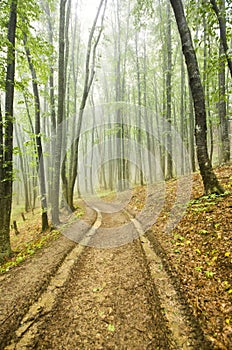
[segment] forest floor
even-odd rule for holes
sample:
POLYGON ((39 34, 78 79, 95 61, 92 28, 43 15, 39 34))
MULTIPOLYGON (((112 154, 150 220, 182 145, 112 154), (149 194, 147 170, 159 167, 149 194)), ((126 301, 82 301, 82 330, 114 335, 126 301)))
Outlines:
MULTIPOLYGON (((164 205, 154 225, 139 239, 133 239, 127 244, 106 249, 96 248, 98 240, 104 239, 104 228, 109 228, 116 232, 120 226, 130 222, 129 218, 122 212, 114 215, 103 214, 98 237, 92 247, 84 247, 70 240, 66 237, 75 230, 78 217, 91 226, 96 220, 96 212, 87 207, 80 207, 63 228, 65 235, 60 235, 58 231, 54 230, 41 234, 37 213, 31 216, 27 215, 27 221, 18 222, 19 235, 12 231, 12 243, 15 255, 1 267, 0 284, 0 349, 103 349, 136 349, 140 350, 197 349, 214 349, 231 350, 232 338, 232 238, 231 234, 232 212, 232 166, 225 166, 216 169, 217 175, 227 191, 223 196, 202 196, 203 190, 199 174, 193 174, 193 188, 190 202, 182 218, 173 231, 166 233, 166 226, 170 211, 176 196, 177 184, 175 180, 167 182, 164 205)), ((134 190, 127 209, 134 218, 144 208, 147 196, 146 187, 139 187, 134 190)), ((157 201, 153 194, 149 194, 152 203, 157 201)), ((84 233, 86 228, 79 225, 78 230, 84 233)), ((128 226, 123 229, 128 236, 128 226)))

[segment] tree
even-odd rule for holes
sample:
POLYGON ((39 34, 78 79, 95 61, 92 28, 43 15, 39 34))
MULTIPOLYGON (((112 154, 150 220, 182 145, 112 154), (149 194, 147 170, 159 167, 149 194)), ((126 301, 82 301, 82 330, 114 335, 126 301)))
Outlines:
POLYGON ((11 254, 10 235, 10 222, 12 202, 13 169, 13 122, 14 124, 13 115, 14 93, 15 71, 15 44, 16 34, 17 12, 17 0, 9 0, 10 10, 8 26, 8 39, 7 62, 7 66, 5 84, 5 118, 3 119, 2 113, 0 108, 0 213, 1 211, 0 220, 0 261, 11 254))
POLYGON ((170 0, 175 16, 182 44, 182 48, 186 63, 188 72, 191 91, 194 104, 195 116, 195 134, 197 151, 197 155, 200 171, 204 186, 205 194, 214 193, 223 193, 224 191, 221 185, 220 185, 214 172, 208 155, 207 142, 207 136, 206 113, 204 92, 201 80, 198 63, 192 40, 191 33, 188 26, 185 15, 183 5, 181 0, 170 0))
POLYGON ((60 223, 59 216, 59 205, 60 183, 61 155, 62 147, 63 128, 64 112, 65 90, 65 20, 66 4, 67 0, 60 0, 60 10, 59 33, 59 52, 58 75, 58 106, 57 119, 56 136, 55 143, 54 166, 54 175, 52 187, 52 199, 51 197, 52 209, 51 211, 52 215, 52 223, 56 225, 60 223))
POLYGON ((28 45, 27 35, 24 33, 24 44, 27 58, 30 71, 31 71, 32 80, 32 84, 34 97, 35 119, 35 136, 37 156, 37 168, 39 172, 40 190, 41 199, 42 219, 42 231, 47 230, 49 226, 48 222, 47 207, 47 197, 46 188, 45 175, 44 160, 42 144, 41 135, 41 123, 40 118, 41 120, 40 113, 41 112, 40 105, 40 100, 37 79, 36 71, 31 58, 31 54, 30 49, 28 45))
POLYGON ((230 72, 231 77, 232 79, 232 61, 229 55, 229 48, 227 43, 226 34, 226 25, 225 14, 225 10, 224 1, 222 4, 220 7, 220 9, 217 5, 216 0, 210 0, 210 2, 215 13, 217 17, 219 23, 220 33, 220 37, 221 43, 223 47, 225 56, 226 56, 227 61, 230 72))
MULTIPOLYGON (((94 79, 95 73, 96 53, 98 44, 100 40, 103 29, 103 24, 107 1, 108 0, 101 0, 92 26, 89 34, 86 57, 85 64, 85 73, 84 84, 78 116, 77 126, 75 132, 75 140, 72 145, 71 148, 72 155, 71 156, 73 160, 69 172, 69 176, 64 172, 65 168, 62 165, 62 176, 63 186, 65 190, 64 193, 66 202, 71 210, 74 211, 75 209, 73 201, 74 192, 74 188, 76 180, 78 167, 78 157, 82 124, 83 120, 84 111, 87 101, 92 84, 94 79), (101 20, 101 24, 99 28, 97 26, 97 22, 102 8, 103 6, 103 12, 101 20), (98 33, 95 39, 94 35, 96 30, 98 29, 98 33)), ((63 161, 66 162, 67 160, 67 153, 63 161)))
MULTIPOLYGON (((225 46, 224 41, 225 41, 223 32, 226 30, 225 19, 225 0, 221 1, 220 10, 221 15, 220 16, 224 30, 220 30, 220 37, 219 60, 219 102, 218 106, 219 108, 220 128, 221 144, 221 148, 222 162, 225 163, 230 161, 230 147, 229 126, 229 122, 227 117, 226 98, 226 75, 224 55, 225 46)), ((232 63, 231 66, 232 69, 232 63)))
POLYGON ((168 151, 167 158, 167 170, 166 179, 171 179, 173 176, 172 152, 172 137, 171 133, 172 111, 172 38, 171 23, 170 4, 168 0, 167 5, 167 59, 168 61, 166 77, 166 97, 167 101, 166 112, 166 116, 168 128, 167 133, 167 147, 168 151))

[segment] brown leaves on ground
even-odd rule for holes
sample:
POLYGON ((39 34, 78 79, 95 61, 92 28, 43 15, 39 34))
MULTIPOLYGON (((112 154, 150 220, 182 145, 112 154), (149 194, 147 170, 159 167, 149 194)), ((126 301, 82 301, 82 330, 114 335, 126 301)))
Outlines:
MULTIPOLYGON (((215 349, 229 349, 232 342, 232 306, 231 302, 232 298, 232 244, 231 228, 232 218, 232 199, 231 195, 232 187, 232 166, 224 166, 215 170, 220 181, 223 185, 226 191, 225 195, 219 196, 215 195, 203 196, 203 188, 200 175, 194 173, 193 180, 193 188, 190 202, 183 218, 171 233, 165 233, 165 229, 170 210, 175 202, 176 194, 176 181, 170 181, 166 183, 166 189, 165 202, 162 210, 156 222, 151 229, 150 232, 159 242, 166 254, 169 267, 173 275, 177 276, 180 281, 182 288, 195 315, 198 319, 205 334, 211 341, 215 349)), ((146 192, 145 188, 140 187, 134 195, 130 204, 130 210, 138 213, 144 205, 146 196, 146 192)))

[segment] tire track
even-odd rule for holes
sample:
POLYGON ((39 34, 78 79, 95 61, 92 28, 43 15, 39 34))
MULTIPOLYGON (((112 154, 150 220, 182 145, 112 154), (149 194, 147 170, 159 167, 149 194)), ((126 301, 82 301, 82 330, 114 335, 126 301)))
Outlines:
MULTIPOLYGON (((97 218, 91 229, 82 238, 80 244, 76 246, 66 258, 47 288, 36 303, 32 305, 29 311, 25 316, 15 334, 15 338, 9 346, 4 349, 10 350, 27 349, 72 349, 97 350, 114 349, 153 350, 157 349, 168 350, 184 350, 205 349, 204 344, 200 344, 188 319, 184 306, 181 302, 161 259, 153 250, 149 240, 144 236, 140 223, 126 212, 121 212, 115 216, 115 228, 117 220, 123 223, 123 216, 128 218, 135 230, 134 237, 140 237, 132 242, 120 247, 104 249, 85 247, 93 242, 97 233, 98 239, 106 233, 101 227, 103 218, 107 220, 107 215, 102 215, 98 209, 94 208, 97 214, 97 218)), ((128 225, 121 229, 126 229, 128 225)))
MULTIPOLYGON (((72 245, 68 252, 63 259, 51 277, 45 289, 38 295, 38 299, 29 308, 29 309, 23 317, 18 328, 14 331, 15 335, 12 340, 10 345, 3 348, 5 349, 23 349, 30 345, 37 331, 38 326, 41 322, 41 318, 52 310, 61 291, 68 279, 71 269, 80 257, 84 250, 84 245, 72 245)), ((87 230, 87 234, 97 229, 100 225, 101 219, 101 215, 99 211, 95 210, 97 215, 91 227, 90 224, 91 221, 86 223, 82 221, 80 226, 80 222, 74 223, 66 230, 66 235, 69 235, 70 230, 79 230, 84 238, 85 238, 87 230), (90 227, 90 229, 86 228, 90 227)))

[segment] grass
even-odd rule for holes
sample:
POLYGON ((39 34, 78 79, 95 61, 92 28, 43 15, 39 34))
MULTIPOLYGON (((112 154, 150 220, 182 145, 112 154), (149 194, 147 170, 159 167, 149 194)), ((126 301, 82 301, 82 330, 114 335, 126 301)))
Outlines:
MULTIPOLYGON (((46 246, 50 242, 56 240, 60 235, 60 229, 53 229, 49 228, 46 232, 41 232, 41 209, 37 208, 30 212, 26 213, 22 210, 23 206, 22 204, 12 206, 12 211, 11 222, 16 221, 19 234, 16 234, 13 228, 11 226, 10 236, 12 252, 12 256, 4 261, 0 266, 0 274, 4 273, 17 266, 33 255, 39 250, 46 246), (24 221, 22 217, 23 212, 26 220, 24 221)), ((65 222, 60 228, 65 228, 77 219, 81 218, 84 214, 84 210, 78 206, 76 211, 72 217, 63 215, 65 222)))

